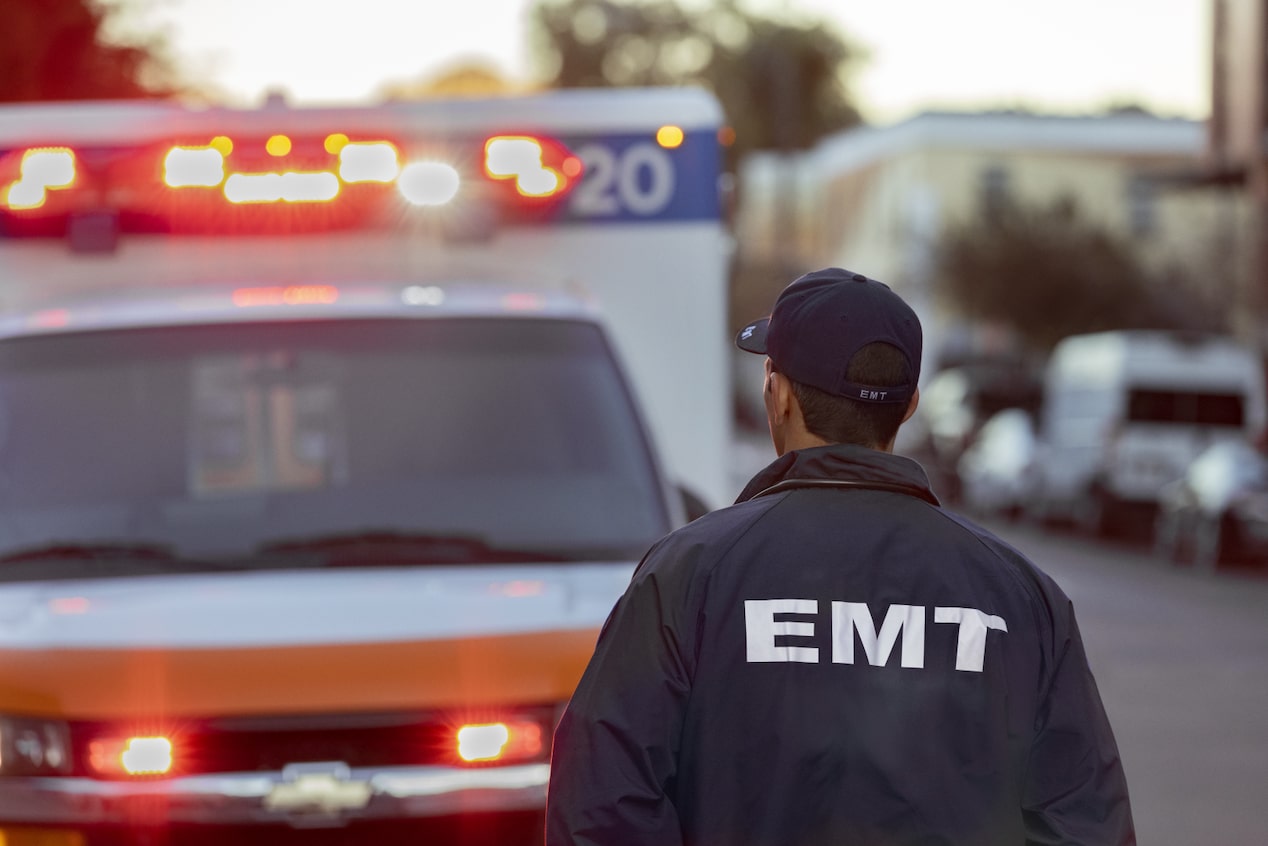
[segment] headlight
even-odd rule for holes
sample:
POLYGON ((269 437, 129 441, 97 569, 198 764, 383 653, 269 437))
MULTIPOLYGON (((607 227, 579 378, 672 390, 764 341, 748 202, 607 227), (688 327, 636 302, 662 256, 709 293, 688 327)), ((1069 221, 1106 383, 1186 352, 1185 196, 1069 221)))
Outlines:
POLYGON ((449 762, 460 765, 502 765, 536 763, 546 763, 549 757, 551 736, 557 718, 557 709, 537 707, 496 714, 466 714, 450 723, 452 757, 449 762))
POLYGON ((29 718, 0 716, 0 776, 65 774, 70 772, 72 764, 70 750, 69 729, 64 722, 29 718))

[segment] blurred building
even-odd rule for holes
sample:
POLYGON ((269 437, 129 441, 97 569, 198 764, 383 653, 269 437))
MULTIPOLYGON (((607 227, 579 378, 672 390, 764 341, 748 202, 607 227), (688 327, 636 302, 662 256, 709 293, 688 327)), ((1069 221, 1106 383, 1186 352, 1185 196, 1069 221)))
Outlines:
POLYGON ((1242 334, 1258 342, 1262 350, 1268 351, 1268 142, 1268 11, 1268 0, 1211 0, 1212 18, 1211 112, 1208 127, 1205 174, 1209 184, 1223 186, 1250 208, 1249 244, 1241 258, 1250 283, 1238 323, 1242 334))
POLYGON ((1242 196, 1217 188, 1202 173, 1207 131, 1203 123, 1130 111, 1097 117, 1046 116, 1023 113, 928 113, 891 126, 857 128, 828 138, 811 151, 791 159, 770 156, 752 157, 741 174, 745 200, 736 220, 739 260, 775 266, 845 266, 886 281, 915 304, 924 321, 931 355, 963 329, 936 292, 935 246, 945 226, 969 222, 984 211, 1010 203, 1042 205, 1070 199, 1084 218, 1128 239, 1146 263, 1157 269, 1173 267, 1196 271, 1235 308, 1244 288, 1245 264, 1237 259, 1247 248, 1248 203, 1242 196))

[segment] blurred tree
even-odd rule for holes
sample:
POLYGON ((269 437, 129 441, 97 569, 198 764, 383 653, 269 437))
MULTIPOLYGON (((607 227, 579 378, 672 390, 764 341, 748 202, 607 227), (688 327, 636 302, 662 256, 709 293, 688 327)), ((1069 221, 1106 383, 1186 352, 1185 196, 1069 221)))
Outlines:
POLYGON ((684 6, 674 0, 537 0, 530 13, 530 29, 535 49, 546 68, 547 84, 554 87, 620 86, 698 84, 711 89, 720 100, 735 137, 728 156, 730 169, 747 152, 759 149, 793 150, 808 148, 823 136, 861 122, 846 85, 847 73, 862 54, 823 20, 796 21, 762 17, 744 10, 737 0, 713 0, 706 5, 684 6))
POLYGON ((1011 327, 1036 351, 1046 352, 1065 335, 1114 329, 1149 328, 1224 331, 1226 320, 1214 304, 1202 298, 1180 268, 1170 267, 1161 278, 1147 270, 1129 244, 1082 217, 1073 201, 1065 197, 1047 206, 1010 206, 985 213, 967 223, 947 228, 938 245, 939 290, 965 318, 1011 327))
POLYGON ((1120 100, 1109 103, 1100 113, 1107 116, 1159 117, 1156 113, 1146 106, 1134 100, 1120 100))
POLYGON ((415 80, 395 81, 383 84, 378 90, 385 99, 402 100, 448 97, 471 98, 497 96, 516 93, 520 89, 490 64, 482 60, 474 58, 453 64, 415 80))
POLYGON ((161 40, 156 37, 133 43, 113 43, 103 35, 104 25, 120 4, 107 5, 99 0, 4 0, 3 22, 0 26, 0 102, 166 96, 176 93, 175 74, 169 62, 162 56, 161 40))

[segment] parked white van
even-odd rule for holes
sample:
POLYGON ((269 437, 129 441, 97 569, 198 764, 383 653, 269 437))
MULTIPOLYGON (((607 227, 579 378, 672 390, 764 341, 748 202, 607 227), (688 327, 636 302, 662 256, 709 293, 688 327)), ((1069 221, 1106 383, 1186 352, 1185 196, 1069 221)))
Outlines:
POLYGON ((1152 519, 1160 487, 1180 477, 1192 460, 1204 449, 1216 441, 1258 437, 1266 423, 1263 363, 1255 352, 1227 337, 1147 330, 1123 330, 1067 337, 1054 348, 1045 372, 1037 456, 1031 481, 1030 512, 1043 519, 1070 519, 1081 527, 1099 534, 1132 526, 1136 520, 1152 519))

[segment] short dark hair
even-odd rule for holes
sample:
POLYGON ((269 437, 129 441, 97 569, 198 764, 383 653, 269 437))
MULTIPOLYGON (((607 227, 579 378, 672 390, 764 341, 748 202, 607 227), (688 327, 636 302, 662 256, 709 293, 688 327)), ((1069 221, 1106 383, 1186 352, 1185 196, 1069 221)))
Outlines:
MULTIPOLYGON (((807 430, 818 437, 833 443, 846 443, 878 448, 891 443, 905 417, 908 403, 871 403, 835 395, 790 379, 794 395, 800 407, 807 430)), ((861 348, 851 359, 847 375, 848 381, 880 388, 906 385, 909 379, 908 364, 902 352, 888 343, 874 342, 861 348)))

